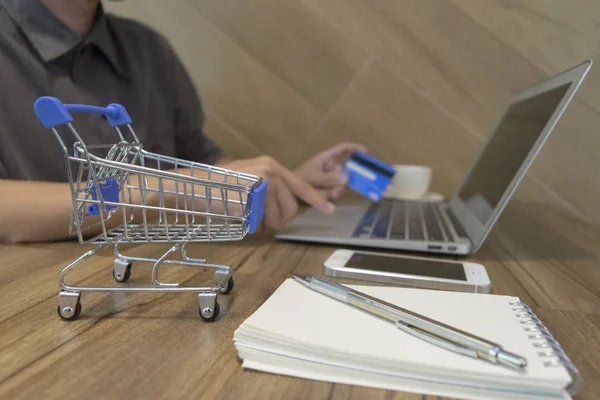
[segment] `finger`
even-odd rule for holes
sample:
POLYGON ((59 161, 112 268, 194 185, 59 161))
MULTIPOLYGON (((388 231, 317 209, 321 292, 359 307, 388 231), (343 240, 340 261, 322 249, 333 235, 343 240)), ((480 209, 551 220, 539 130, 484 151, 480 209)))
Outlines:
POLYGON ((323 171, 326 172, 331 172, 336 169, 337 164, 335 159, 331 158, 327 158, 324 163, 323 166, 323 171))
POLYGON ((264 232, 266 228, 265 229, 265 224, 264 219, 263 219, 257 228, 255 232, 255 233, 259 233, 264 232))
POLYGON ((318 189, 317 187, 316 191, 322 196, 328 199, 331 199, 330 195, 331 191, 331 189, 318 189))
POLYGON ((346 185, 348 181, 348 176, 341 172, 321 172, 313 174, 309 180, 310 183, 314 186, 325 188, 329 188, 341 185, 346 185))
POLYGON ((316 190, 318 194, 325 198, 329 199, 330 191, 330 189, 321 189, 317 188, 316 190))
POLYGON ((290 219, 296 215, 298 211, 298 202, 294 196, 283 182, 278 182, 275 193, 278 203, 278 207, 283 223, 287 222, 290 219))
POLYGON ((267 190, 267 198, 265 206, 264 215, 264 224, 267 229, 275 229, 273 230, 281 229, 282 225, 282 220, 280 211, 278 207, 278 202, 275 194, 275 190, 271 190, 267 190))
POLYGON ((331 199, 335 199, 339 198, 345 188, 345 185, 341 185, 335 187, 330 190, 329 197, 331 199))
POLYGON ((335 206, 329 202, 327 198, 319 193, 307 182, 298 178, 290 171, 276 163, 272 166, 276 172, 294 195, 302 200, 318 209, 320 211, 327 214, 332 214, 335 210, 335 206))
POLYGON ((269 231, 269 229, 265 223, 264 218, 263 220, 259 226, 257 230, 257 232, 261 233, 269 231))

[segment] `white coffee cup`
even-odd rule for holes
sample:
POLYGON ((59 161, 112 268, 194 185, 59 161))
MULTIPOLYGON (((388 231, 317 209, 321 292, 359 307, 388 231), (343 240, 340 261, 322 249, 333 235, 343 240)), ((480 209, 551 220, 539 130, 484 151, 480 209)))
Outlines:
POLYGON ((428 193, 431 182, 432 170, 430 166, 412 165, 394 165, 396 172, 387 189, 393 196, 406 199, 420 199, 428 193))

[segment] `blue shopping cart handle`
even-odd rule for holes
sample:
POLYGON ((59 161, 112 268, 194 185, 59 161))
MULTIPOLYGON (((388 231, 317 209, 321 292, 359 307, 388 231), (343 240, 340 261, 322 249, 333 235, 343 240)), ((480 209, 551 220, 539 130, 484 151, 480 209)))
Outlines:
POLYGON ((248 233, 253 234, 257 230, 261 223, 263 219, 268 185, 268 181, 263 181, 259 186, 255 188, 249 193, 248 198, 248 206, 250 210, 248 218, 248 233))
POLYGON ((126 110, 122 105, 113 103, 106 107, 102 107, 74 104, 64 104, 57 98, 48 96, 44 96, 37 99, 34 105, 34 110, 37 116, 46 128, 50 128, 71 122, 73 118, 69 112, 80 113, 97 114, 106 116, 107 119, 111 126, 118 126, 131 123, 132 121, 126 110))

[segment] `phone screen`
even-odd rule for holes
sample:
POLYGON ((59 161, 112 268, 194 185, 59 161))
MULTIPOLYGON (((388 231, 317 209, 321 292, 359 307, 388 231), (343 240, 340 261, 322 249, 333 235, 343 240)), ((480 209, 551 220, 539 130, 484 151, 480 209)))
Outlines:
POLYGON ((433 277, 463 281, 467 281, 462 263, 451 263, 442 261, 385 256, 359 253, 355 252, 347 263, 345 267, 363 270, 387 272, 419 276, 433 277))

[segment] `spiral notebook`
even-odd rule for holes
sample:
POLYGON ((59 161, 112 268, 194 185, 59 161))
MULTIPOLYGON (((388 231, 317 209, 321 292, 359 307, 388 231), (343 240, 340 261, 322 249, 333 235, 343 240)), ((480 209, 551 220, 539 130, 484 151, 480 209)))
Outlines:
POLYGON ((393 324, 310 290, 291 280, 286 280, 266 302, 235 331, 234 341, 244 368, 310 379, 444 396, 473 399, 568 399, 581 387, 581 376, 555 339, 529 308, 515 297, 374 286, 349 286, 370 295, 419 313, 500 344, 507 350, 525 357, 528 361, 527 370, 521 372, 462 356, 422 341, 397 329, 393 324))

